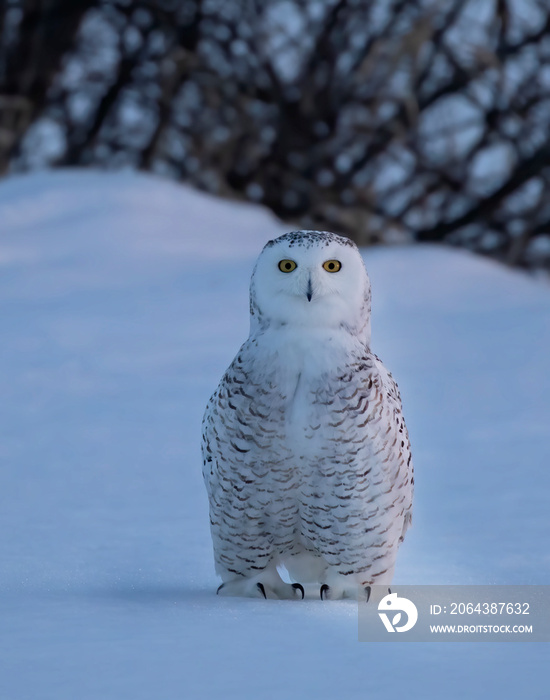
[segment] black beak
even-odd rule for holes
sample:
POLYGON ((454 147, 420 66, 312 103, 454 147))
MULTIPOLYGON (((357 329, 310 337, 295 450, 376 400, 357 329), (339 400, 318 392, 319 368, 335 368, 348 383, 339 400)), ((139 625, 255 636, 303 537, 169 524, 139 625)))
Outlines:
POLYGON ((312 290, 311 277, 309 277, 308 282, 307 290, 306 295, 309 303, 311 300, 313 295, 312 290))

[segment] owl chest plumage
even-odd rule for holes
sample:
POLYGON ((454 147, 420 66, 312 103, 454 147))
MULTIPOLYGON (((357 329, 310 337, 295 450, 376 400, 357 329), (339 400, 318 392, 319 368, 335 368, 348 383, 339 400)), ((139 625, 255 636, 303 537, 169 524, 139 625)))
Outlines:
POLYGON ((310 343, 288 342, 279 344, 265 340, 260 344, 253 339, 244 346, 224 377, 217 392, 219 412, 227 420, 227 428, 235 435, 237 448, 248 451, 250 463, 259 460, 277 463, 282 454, 293 459, 319 462, 328 453, 342 456, 349 451, 345 445, 353 440, 353 432, 366 426, 366 420, 359 421, 370 408, 369 399, 375 398, 377 377, 366 378, 365 374, 374 369, 373 361, 363 357, 361 352, 350 353, 330 346, 330 340, 315 346, 310 343))
MULTIPOLYGON (((212 398, 205 427, 206 460, 205 475, 211 498, 223 511, 236 496, 250 509, 259 509, 264 515, 265 523, 282 547, 290 548, 298 531, 303 541, 313 541, 325 527, 334 535, 351 527, 392 508, 395 485, 406 480, 406 460, 398 457, 408 439, 400 431, 398 405, 394 405, 375 356, 358 343, 339 342, 331 336, 316 337, 308 332, 307 340, 280 338, 249 339, 233 362, 212 398)), ((364 547, 364 528, 358 528, 357 547, 364 547)))

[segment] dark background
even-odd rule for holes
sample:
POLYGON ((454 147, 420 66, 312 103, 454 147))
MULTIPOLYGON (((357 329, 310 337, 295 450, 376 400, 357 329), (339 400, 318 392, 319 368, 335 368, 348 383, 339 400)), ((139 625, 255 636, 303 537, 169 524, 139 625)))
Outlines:
POLYGON ((510 265, 550 270, 550 8, 547 0, 371 0, 143 0, 1 0, 0 5, 0 173, 18 172, 45 166, 132 167, 167 175, 219 195, 262 203, 284 219, 304 227, 328 229, 346 234, 362 245, 408 241, 445 241, 492 256, 510 265))

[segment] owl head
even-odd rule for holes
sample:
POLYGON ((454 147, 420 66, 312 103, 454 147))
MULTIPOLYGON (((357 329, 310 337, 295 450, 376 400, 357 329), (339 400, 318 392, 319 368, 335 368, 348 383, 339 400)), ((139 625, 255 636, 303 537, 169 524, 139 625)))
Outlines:
POLYGON ((252 277, 250 290, 251 330, 255 331, 267 328, 294 327, 301 329, 324 328, 348 332, 370 344, 370 283, 362 258, 356 245, 349 239, 329 232, 309 231, 296 231, 288 233, 268 242, 259 256, 252 277))

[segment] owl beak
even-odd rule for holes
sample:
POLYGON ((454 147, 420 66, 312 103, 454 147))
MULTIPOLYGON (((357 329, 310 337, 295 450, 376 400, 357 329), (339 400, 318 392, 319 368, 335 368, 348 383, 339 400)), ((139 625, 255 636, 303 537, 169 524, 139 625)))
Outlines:
POLYGON ((307 289, 306 294, 309 303, 311 301, 313 294, 312 287, 311 276, 309 276, 307 289))

